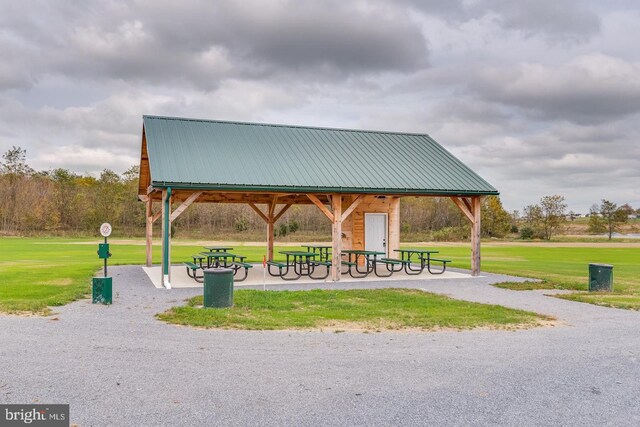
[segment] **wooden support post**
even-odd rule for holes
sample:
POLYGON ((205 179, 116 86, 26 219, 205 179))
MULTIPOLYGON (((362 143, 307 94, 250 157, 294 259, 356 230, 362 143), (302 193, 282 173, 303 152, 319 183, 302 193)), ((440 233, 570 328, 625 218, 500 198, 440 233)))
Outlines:
POLYGON ((388 239, 387 256, 394 257, 394 251, 400 248, 400 197, 390 197, 388 224, 388 239))
POLYGON ((269 218, 273 219, 275 210, 277 203, 277 197, 274 197, 269 204, 268 209, 268 214, 269 218))
POLYGON ((275 210, 277 203, 277 198, 274 198, 267 206, 267 215, 253 203, 248 201, 248 205, 267 223, 267 258, 269 261, 273 261, 274 244, 274 224, 291 206, 291 204, 287 204, 275 215, 275 210))
POLYGON ((267 209, 268 213, 267 232, 267 257, 269 261, 273 261, 274 241, 274 228, 275 220, 274 218, 275 214, 275 210, 277 203, 277 197, 274 197, 269 204, 267 209))
POLYGON ((481 249, 481 197, 477 196, 466 198, 453 196, 451 199, 463 213, 471 223, 471 268, 472 276, 476 276, 480 275, 481 257, 480 253, 481 249))
POLYGON ((342 196, 336 193, 332 198, 333 221, 332 228, 332 258, 331 275, 333 281, 339 281, 341 277, 341 262, 342 240, 342 196))
POLYGON ((153 224, 152 200, 149 196, 146 201, 146 264, 147 268, 152 266, 152 246, 153 224))
POLYGON ((477 276, 480 274, 481 258, 480 249, 481 251, 481 198, 478 196, 471 198, 471 203, 473 216, 471 240, 472 250, 472 276, 477 276))
POLYGON ((274 241, 274 223, 273 219, 269 219, 267 223, 267 258, 269 261, 273 261, 274 241))

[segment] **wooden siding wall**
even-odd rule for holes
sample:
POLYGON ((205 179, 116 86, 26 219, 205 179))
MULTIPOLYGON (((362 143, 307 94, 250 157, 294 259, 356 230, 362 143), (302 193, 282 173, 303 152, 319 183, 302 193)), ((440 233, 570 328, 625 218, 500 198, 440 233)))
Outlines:
MULTIPOLYGON (((346 220, 342 223, 343 245, 343 249, 347 249, 364 250, 365 246, 364 213, 384 213, 388 214, 388 230, 387 245, 390 257, 394 257, 393 250, 399 248, 399 236, 400 232, 399 211, 399 197, 385 197, 367 196, 346 220)), ((351 203, 352 198, 344 203, 346 205, 351 203)))

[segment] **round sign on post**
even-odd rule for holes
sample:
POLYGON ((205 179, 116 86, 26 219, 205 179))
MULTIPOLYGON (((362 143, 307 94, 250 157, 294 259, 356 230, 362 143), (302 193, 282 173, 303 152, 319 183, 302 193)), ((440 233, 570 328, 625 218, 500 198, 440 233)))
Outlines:
POLYGON ((100 232, 102 236, 106 237, 110 236, 110 235, 112 231, 112 226, 108 223, 103 223, 100 227, 100 232))

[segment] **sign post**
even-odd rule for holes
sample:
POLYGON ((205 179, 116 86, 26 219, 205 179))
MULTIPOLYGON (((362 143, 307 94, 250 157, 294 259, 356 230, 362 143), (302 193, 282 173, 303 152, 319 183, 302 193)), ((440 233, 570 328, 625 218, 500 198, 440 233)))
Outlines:
POLYGON ((104 277, 107 277, 107 259, 112 255, 109 252, 108 238, 112 231, 112 226, 108 223, 103 223, 100 227, 100 232, 104 239, 104 243, 100 245, 104 248, 102 253, 107 255, 102 257, 100 247, 99 248, 98 254, 100 258, 104 258, 104 277))
POLYGON ((104 238, 104 243, 99 243, 97 254, 100 259, 104 259, 104 266, 103 277, 93 277, 93 293, 92 303, 112 304, 112 278, 107 276, 107 260, 112 255, 109 251, 108 237, 109 237, 112 231, 112 226, 108 223, 103 223, 100 227, 100 233, 104 238))

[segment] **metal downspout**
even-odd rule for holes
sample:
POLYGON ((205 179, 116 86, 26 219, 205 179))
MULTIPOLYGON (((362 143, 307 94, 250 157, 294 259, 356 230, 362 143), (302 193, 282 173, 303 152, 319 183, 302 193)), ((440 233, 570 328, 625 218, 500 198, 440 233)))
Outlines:
POLYGON ((163 279, 163 286, 167 289, 171 289, 171 286, 169 278, 170 261, 169 252, 170 232, 171 234, 170 225, 170 203, 172 191, 171 187, 168 186, 165 200, 163 201, 164 205, 164 228, 165 232, 163 237, 164 241, 163 248, 163 279))

